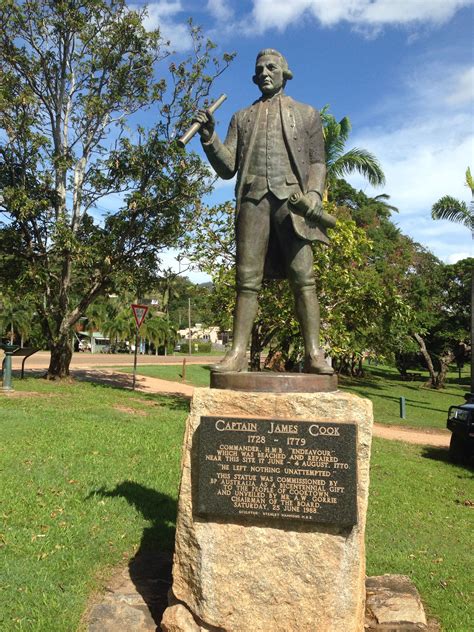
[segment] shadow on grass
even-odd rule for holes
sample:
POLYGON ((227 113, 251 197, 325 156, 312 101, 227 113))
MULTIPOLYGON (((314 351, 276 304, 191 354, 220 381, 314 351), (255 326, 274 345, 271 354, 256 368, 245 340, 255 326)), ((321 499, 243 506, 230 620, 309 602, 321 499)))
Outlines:
POLYGON ((444 462, 450 464, 453 462, 450 460, 448 448, 437 447, 429 446, 425 446, 422 450, 422 457, 427 458, 433 460, 444 462))
POLYGON ((190 403, 190 397, 179 393, 173 392, 171 385, 169 393, 148 393, 141 390, 132 391, 132 376, 127 374, 96 371, 81 370, 79 371, 74 371, 74 377, 79 381, 89 382, 93 387, 108 388, 130 391, 148 401, 158 402, 162 401, 168 407, 175 410, 189 411, 190 403))
POLYGON ((468 475, 460 475, 459 478, 465 478, 469 479, 474 476, 474 458, 469 462, 460 462, 454 463, 451 457, 450 457, 448 448, 430 447, 427 446, 423 448, 422 457, 446 463, 450 465, 459 467, 468 471, 472 471, 473 473, 468 475))
POLYGON ((176 500, 165 494, 132 481, 124 481, 111 490, 100 488, 90 493, 87 499, 97 496, 108 498, 122 497, 152 524, 144 529, 140 545, 135 555, 129 562, 129 573, 138 593, 142 596, 158 629, 164 611, 168 604, 167 594, 172 582, 171 576, 172 564, 172 553, 174 542, 177 507, 176 500))

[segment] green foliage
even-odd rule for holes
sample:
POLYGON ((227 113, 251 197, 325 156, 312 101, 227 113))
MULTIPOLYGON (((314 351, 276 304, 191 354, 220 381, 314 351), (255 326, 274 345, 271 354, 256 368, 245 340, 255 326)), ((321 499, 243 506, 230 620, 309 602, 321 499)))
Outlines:
POLYGON ((204 327, 214 325, 217 317, 212 308, 212 298, 214 290, 211 284, 196 284, 192 282, 186 277, 180 276, 176 273, 169 271, 169 273, 160 278, 157 285, 161 296, 161 305, 162 309, 175 329, 182 329, 188 327, 188 319, 189 301, 191 309, 191 325, 193 328, 196 323, 201 323, 204 327))
POLYGON ((33 313, 32 306, 28 304, 19 304, 12 299, 4 295, 0 295, 0 338, 8 337, 10 344, 18 343, 22 339, 26 338, 31 334, 32 328, 32 321, 33 313))
MULTIPOLYGON (((86 314, 86 330, 91 333, 100 330, 102 334, 110 339, 112 348, 117 347, 126 342, 134 344, 137 332, 136 323, 131 307, 132 300, 116 299, 99 299, 90 306, 86 314)), ((139 337, 156 348, 163 346, 168 347, 173 345, 178 335, 167 318, 150 307, 140 328, 139 337)))
POLYGON ((0 69, 0 209, 8 219, 0 225, 0 244, 7 247, 0 259, 0 268, 15 285, 18 301, 28 289, 35 288, 35 306, 44 335, 53 351, 50 376, 67 374, 71 329, 95 298, 118 289, 134 291, 137 296, 157 274, 160 250, 175 244, 192 221, 194 205, 209 188, 208 170, 196 154, 186 154, 172 141, 187 125, 195 108, 205 103, 214 79, 226 68, 234 55, 213 56, 214 43, 204 40, 200 30, 189 22, 194 51, 185 59, 173 59, 165 66, 171 51, 158 30, 147 32, 142 24, 146 9, 128 8, 123 0, 75 0, 63 2, 28 0, 22 4, 1 0, 0 69), (123 207, 96 220, 96 204, 113 192, 123 197, 123 207), (133 115, 152 107, 155 122, 153 128, 133 127, 133 115))
POLYGON ((385 177, 382 169, 376 157, 365 149, 355 148, 345 151, 345 147, 352 128, 349 118, 345 117, 338 122, 329 111, 329 107, 327 104, 321 111, 325 144, 327 170, 326 183, 326 189, 330 190, 337 179, 356 171, 365 177, 373 187, 385 184, 385 177))

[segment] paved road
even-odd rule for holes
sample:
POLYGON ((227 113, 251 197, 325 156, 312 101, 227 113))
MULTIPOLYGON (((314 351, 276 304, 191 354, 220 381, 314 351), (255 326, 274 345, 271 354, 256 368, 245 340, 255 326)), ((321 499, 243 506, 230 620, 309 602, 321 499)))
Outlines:
MULTIPOLYGON (((108 354, 74 353, 70 367, 71 369, 100 367, 107 366, 133 366, 133 354, 108 354)), ((187 364, 209 364, 220 360, 223 356, 208 356, 192 355, 188 356, 180 355, 159 356, 151 355, 138 355, 138 365, 145 365, 182 364, 184 357, 187 364)), ((50 352, 46 351, 40 351, 27 359, 25 365, 25 370, 47 370, 50 360, 50 352)), ((12 357, 13 369, 21 369, 22 357, 12 357)))

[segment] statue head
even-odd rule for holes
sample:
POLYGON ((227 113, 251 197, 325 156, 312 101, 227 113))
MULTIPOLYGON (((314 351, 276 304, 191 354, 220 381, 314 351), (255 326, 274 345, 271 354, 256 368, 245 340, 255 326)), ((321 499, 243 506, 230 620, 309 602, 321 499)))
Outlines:
POLYGON ((287 59, 275 49, 268 48, 261 50, 258 54, 256 59, 255 74, 252 79, 259 87, 262 93, 266 96, 271 96, 277 93, 286 85, 286 81, 293 78, 293 74, 288 67, 287 59))

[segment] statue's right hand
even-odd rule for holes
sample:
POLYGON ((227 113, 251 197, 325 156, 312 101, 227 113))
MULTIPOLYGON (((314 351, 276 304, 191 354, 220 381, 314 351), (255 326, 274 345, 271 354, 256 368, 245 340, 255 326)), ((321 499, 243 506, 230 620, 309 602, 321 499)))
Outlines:
POLYGON ((208 142, 212 137, 214 132, 215 126, 215 120, 212 114, 209 110, 199 110, 193 118, 193 122, 198 122, 200 125, 199 133, 203 142, 208 142))

